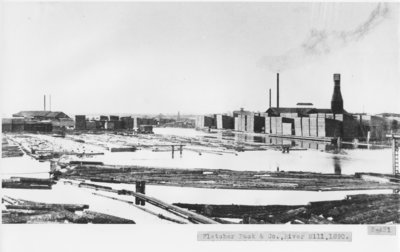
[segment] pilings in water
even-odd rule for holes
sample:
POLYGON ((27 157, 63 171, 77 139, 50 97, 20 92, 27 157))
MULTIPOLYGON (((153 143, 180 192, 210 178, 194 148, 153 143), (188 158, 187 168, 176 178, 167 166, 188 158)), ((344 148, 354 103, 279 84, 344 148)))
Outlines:
POLYGON ((177 145, 171 145, 171 149, 172 159, 174 159, 175 150, 175 146, 177 146, 177 147, 179 146, 179 148, 180 157, 182 157, 183 151, 183 144, 181 144, 177 145))

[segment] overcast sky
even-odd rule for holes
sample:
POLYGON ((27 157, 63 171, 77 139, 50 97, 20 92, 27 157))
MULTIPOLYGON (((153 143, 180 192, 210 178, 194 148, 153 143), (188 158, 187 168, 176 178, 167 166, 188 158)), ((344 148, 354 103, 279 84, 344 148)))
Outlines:
POLYGON ((72 114, 83 113, 187 113, 221 113, 243 108, 255 111, 265 111, 268 107, 268 89, 272 88, 274 105, 276 90, 276 72, 280 71, 280 106, 295 106, 297 102, 311 102, 319 108, 329 108, 333 89, 333 73, 342 73, 342 92, 345 109, 350 112, 400 112, 399 33, 399 4, 357 3, 156 3, 6 3, 3 8, 2 61, 0 100, 2 115, 7 116, 20 110, 41 110, 43 106, 43 94, 52 94, 52 109, 72 114))

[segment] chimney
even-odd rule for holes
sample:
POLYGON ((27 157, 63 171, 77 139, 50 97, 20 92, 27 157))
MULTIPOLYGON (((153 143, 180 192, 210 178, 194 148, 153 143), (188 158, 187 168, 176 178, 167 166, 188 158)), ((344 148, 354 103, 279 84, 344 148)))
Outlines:
POLYGON ((340 88, 340 74, 335 74, 333 75, 334 83, 334 90, 331 102, 331 107, 332 113, 338 114, 343 113, 343 101, 340 88))
POLYGON ((51 95, 49 95, 49 111, 51 111, 51 95))
POLYGON ((277 73, 277 108, 279 108, 279 73, 277 73))
POLYGON ((269 89, 269 108, 271 108, 271 89, 269 89))
POLYGON ((46 95, 44 95, 44 111, 46 111, 46 95))

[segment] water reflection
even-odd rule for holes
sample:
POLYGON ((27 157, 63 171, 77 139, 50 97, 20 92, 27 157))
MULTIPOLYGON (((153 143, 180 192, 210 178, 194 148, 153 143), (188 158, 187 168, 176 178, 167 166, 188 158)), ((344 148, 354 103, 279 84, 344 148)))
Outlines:
POLYGON ((334 174, 339 175, 341 175, 341 161, 339 157, 338 156, 334 156, 333 159, 334 170, 334 174))

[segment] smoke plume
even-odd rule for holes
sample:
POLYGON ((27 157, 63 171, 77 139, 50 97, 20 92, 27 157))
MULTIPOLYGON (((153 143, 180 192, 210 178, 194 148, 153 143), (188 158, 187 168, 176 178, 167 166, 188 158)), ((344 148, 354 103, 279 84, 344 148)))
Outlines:
POLYGON ((354 43, 362 39, 367 35, 387 17, 389 10, 387 3, 379 3, 373 10, 365 21, 353 29, 345 31, 333 31, 312 29, 304 41, 298 48, 294 48, 279 56, 263 56, 258 63, 261 67, 266 67, 270 70, 275 72, 297 67, 313 61, 319 58, 342 48, 352 43, 354 43))

